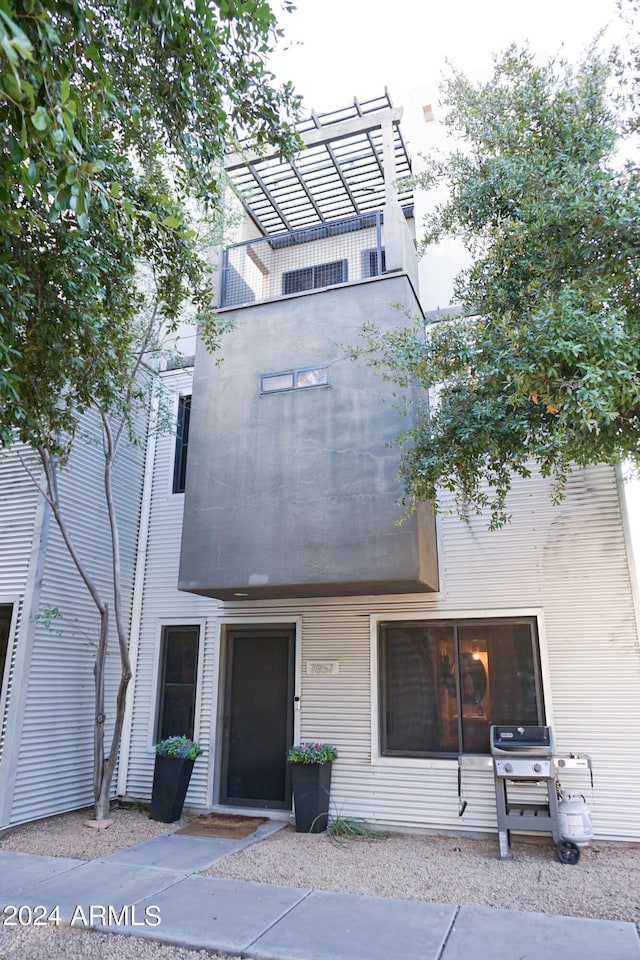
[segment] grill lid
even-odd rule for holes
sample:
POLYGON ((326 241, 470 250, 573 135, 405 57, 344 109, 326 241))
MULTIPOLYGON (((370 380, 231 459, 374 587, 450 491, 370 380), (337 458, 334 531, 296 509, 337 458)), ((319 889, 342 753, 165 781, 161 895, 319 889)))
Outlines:
POLYGON ((513 753, 517 752, 528 753, 536 751, 544 755, 553 754, 553 736, 551 727, 547 726, 521 725, 492 725, 490 729, 490 744, 492 753, 513 753))

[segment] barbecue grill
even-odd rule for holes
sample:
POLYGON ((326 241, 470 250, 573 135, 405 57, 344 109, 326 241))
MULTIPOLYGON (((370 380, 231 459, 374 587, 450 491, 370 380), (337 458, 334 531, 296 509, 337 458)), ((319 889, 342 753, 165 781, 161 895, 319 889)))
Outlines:
POLYGON ((552 728, 548 726, 523 726, 493 725, 490 729, 490 747, 493 758, 500 860, 509 858, 510 831, 545 833, 552 835, 558 858, 564 864, 576 864, 580 857, 580 849, 577 842, 563 834, 561 809, 562 800, 556 769, 591 768, 590 758, 577 755, 556 758, 552 728), (535 801, 521 796, 523 792, 531 794, 535 787, 546 788, 546 798, 538 788, 535 801), (522 788, 519 801, 509 793, 516 794, 522 788))

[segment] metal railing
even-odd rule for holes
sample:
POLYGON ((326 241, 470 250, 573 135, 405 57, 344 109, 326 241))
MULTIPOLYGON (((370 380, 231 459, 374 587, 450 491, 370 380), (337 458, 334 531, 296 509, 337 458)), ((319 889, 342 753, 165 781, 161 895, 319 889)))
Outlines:
POLYGON ((382 213, 377 211, 356 217, 339 220, 263 238, 254 239, 226 248, 224 253, 221 298, 221 308, 251 304, 376 276, 385 272, 385 260, 382 213))

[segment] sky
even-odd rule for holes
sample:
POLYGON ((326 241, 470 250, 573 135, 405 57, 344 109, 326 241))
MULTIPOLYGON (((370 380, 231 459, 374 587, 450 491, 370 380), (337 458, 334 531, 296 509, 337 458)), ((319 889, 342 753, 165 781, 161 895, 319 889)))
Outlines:
POLYGON ((435 103, 438 81, 447 59, 467 74, 480 77, 490 71, 492 55, 515 43, 529 42, 535 52, 554 54, 561 50, 568 59, 575 59, 601 29, 611 23, 608 36, 620 35, 621 27, 616 0, 442 0, 438 4, 424 0, 295 0, 296 12, 280 16, 289 49, 282 49, 271 62, 279 78, 292 80, 308 107, 322 113, 349 104, 354 96, 363 101, 382 95, 386 85, 395 105, 406 105, 416 90, 427 91, 435 103))
MULTIPOLYGON (((403 107, 402 132, 416 171, 420 168, 420 154, 442 144, 438 87, 449 62, 473 80, 484 80, 491 76, 493 57, 513 44, 529 44, 532 52, 546 60, 558 54, 571 61, 578 60, 601 30, 606 31, 601 42, 606 49, 629 32, 618 12, 618 0, 442 0, 436 4, 431 0, 294 0, 296 11, 279 16, 285 36, 270 64, 279 81, 291 80, 304 102, 303 116, 308 116, 312 108, 321 114, 349 106, 356 96, 361 102, 383 96, 386 86, 394 106, 403 107), (430 106, 436 123, 425 124, 425 107, 430 106)), ((429 311, 449 305, 453 277, 467 260, 461 248, 446 241, 437 248, 432 248, 420 264, 423 307, 429 311)), ((420 223, 425 212, 426 198, 416 194, 416 220, 420 223)), ((273 9, 277 9, 278 0, 272 0, 273 9)))

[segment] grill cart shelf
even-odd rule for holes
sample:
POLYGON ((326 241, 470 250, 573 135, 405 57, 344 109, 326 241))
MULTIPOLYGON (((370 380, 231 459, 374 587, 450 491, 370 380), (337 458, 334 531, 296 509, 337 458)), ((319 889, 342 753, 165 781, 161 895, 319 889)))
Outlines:
POLYGON ((500 860, 509 858, 510 831, 551 834, 558 858, 564 864, 576 864, 580 857, 580 849, 577 843, 563 835, 559 807, 559 789, 557 769, 590 768, 589 758, 574 756, 558 758, 554 756, 554 742, 552 729, 547 726, 512 726, 492 725, 490 731, 490 742, 493 759, 500 860), (545 787, 547 792, 546 802, 513 799, 509 791, 528 784, 545 787))

